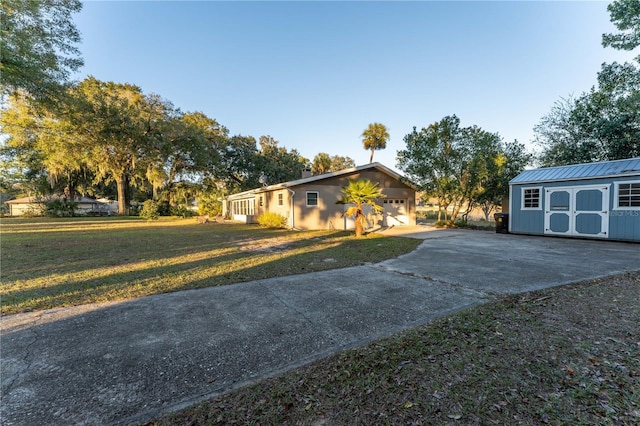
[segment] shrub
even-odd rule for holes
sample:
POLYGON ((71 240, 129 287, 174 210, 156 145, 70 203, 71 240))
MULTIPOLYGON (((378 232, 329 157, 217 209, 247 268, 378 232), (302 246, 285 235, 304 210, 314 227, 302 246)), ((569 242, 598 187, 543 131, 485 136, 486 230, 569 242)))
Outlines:
POLYGON ((423 211, 421 213, 424 218, 428 220, 433 220, 437 219, 438 215, 438 212, 436 211, 423 211))
POLYGON ((208 193, 201 196, 198 200, 198 213, 202 216, 207 215, 211 217, 215 217, 222 214, 222 203, 220 200, 220 196, 216 193, 208 193))
POLYGON ((177 205, 175 206, 171 206, 169 210, 171 216, 176 216, 184 218, 191 217, 195 215, 195 213, 187 208, 185 205, 177 205))
POLYGON ((287 219, 283 216, 279 214, 271 212, 268 212, 261 215, 257 220, 259 224, 265 227, 272 228, 287 228, 287 219))
POLYGON ((156 201, 156 202, 158 206, 157 211, 159 216, 171 216, 171 207, 169 203, 169 201, 165 200, 161 201, 156 201))
POLYGON ((132 216, 139 216, 140 214, 141 208, 142 208, 140 203, 136 202, 134 203, 132 203, 129 209, 129 215, 132 216))
POLYGON ((437 228, 452 228, 456 226, 451 220, 443 221, 442 220, 434 223, 434 226, 437 228))
POLYGON ((73 217, 78 206, 78 203, 69 200, 65 198, 55 200, 45 201, 45 215, 53 217, 73 217))
POLYGON ((141 209, 139 213, 139 216, 145 219, 150 220, 157 220, 159 216, 159 203, 154 200, 146 200, 143 204, 141 209))
POLYGON ((455 224, 456 227, 468 227, 469 225, 468 221, 463 219, 456 221, 455 224))

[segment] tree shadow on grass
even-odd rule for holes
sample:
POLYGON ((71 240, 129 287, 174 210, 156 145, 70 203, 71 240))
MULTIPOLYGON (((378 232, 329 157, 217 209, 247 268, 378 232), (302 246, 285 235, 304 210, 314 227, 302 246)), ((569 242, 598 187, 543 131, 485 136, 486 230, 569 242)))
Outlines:
MULTIPOLYGON (((353 265, 353 259, 335 258, 335 250, 337 246, 352 244, 347 240, 337 243, 329 243, 329 247, 322 247, 315 249, 300 244, 296 247, 288 247, 271 246, 269 251, 258 249, 248 253, 238 251, 221 256, 161 266, 154 266, 140 270, 114 273, 107 276, 94 279, 85 279, 43 287, 8 292, 3 295, 2 315, 27 311, 115 300, 120 300, 182 290, 231 284, 273 277, 340 268, 353 265), (295 252, 303 249, 303 253, 287 253, 287 248, 295 252)), ((360 252, 357 256, 366 257, 366 253, 360 252)))
POLYGON ((205 226, 197 225, 166 228, 166 232, 147 232, 147 227, 125 239, 118 230, 101 230, 97 235, 91 232, 62 238, 53 234, 47 237, 24 243, 25 239, 3 239, 3 282, 8 283, 19 280, 24 281, 47 277, 53 274, 66 274, 142 261, 158 261, 168 258, 233 247, 245 241, 257 242, 281 237, 298 241, 300 237, 289 231, 271 230, 243 225, 223 225, 205 226))

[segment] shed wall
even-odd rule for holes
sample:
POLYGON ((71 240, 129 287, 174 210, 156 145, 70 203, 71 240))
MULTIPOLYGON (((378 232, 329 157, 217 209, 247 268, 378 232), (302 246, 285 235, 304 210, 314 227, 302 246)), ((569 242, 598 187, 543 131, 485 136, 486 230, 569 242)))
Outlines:
POLYGON ((600 179, 586 179, 582 180, 521 184, 511 184, 510 189, 510 207, 509 228, 512 233, 545 235, 545 212, 547 208, 544 193, 546 189, 553 188, 580 187, 598 185, 609 186, 608 219, 608 239, 640 242, 640 209, 623 209, 617 208, 617 202, 616 183, 622 182, 639 181, 640 176, 627 176, 623 177, 600 179), (523 208, 523 188, 533 189, 540 188, 540 209, 523 208))

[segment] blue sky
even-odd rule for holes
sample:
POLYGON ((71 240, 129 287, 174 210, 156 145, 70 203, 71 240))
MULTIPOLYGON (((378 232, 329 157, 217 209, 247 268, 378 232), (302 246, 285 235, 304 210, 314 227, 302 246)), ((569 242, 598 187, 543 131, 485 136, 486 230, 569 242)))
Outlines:
POLYGON ((382 2, 250 2, 88 1, 74 19, 84 39, 80 47, 86 64, 75 79, 91 75, 101 80, 137 84, 145 93, 157 93, 184 111, 201 111, 227 127, 232 135, 271 135, 284 146, 312 159, 318 152, 352 157, 358 165, 368 163, 369 153, 363 149, 360 134, 371 122, 381 122, 389 128, 391 137, 386 149, 375 153, 374 160, 395 168, 397 151, 404 148, 403 138, 415 127, 422 128, 448 115, 457 114, 464 126, 477 125, 510 141, 516 139, 532 148, 533 128, 560 98, 590 90, 602 62, 631 60, 634 54, 601 47, 601 33, 614 31, 604 1, 382 2))

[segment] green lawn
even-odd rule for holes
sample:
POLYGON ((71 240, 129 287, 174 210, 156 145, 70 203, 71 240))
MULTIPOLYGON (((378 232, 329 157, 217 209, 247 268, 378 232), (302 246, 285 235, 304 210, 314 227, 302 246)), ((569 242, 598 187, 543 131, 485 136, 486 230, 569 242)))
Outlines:
POLYGON ((353 266, 395 257, 413 250, 421 241, 373 234, 357 240, 349 232, 272 230, 251 225, 210 223, 201 225, 194 219, 167 219, 149 222, 135 218, 90 218, 44 219, 3 218, 0 226, 1 272, 2 283, 0 293, 3 315, 49 308, 124 299, 187 289, 224 285, 265 278, 353 266))

